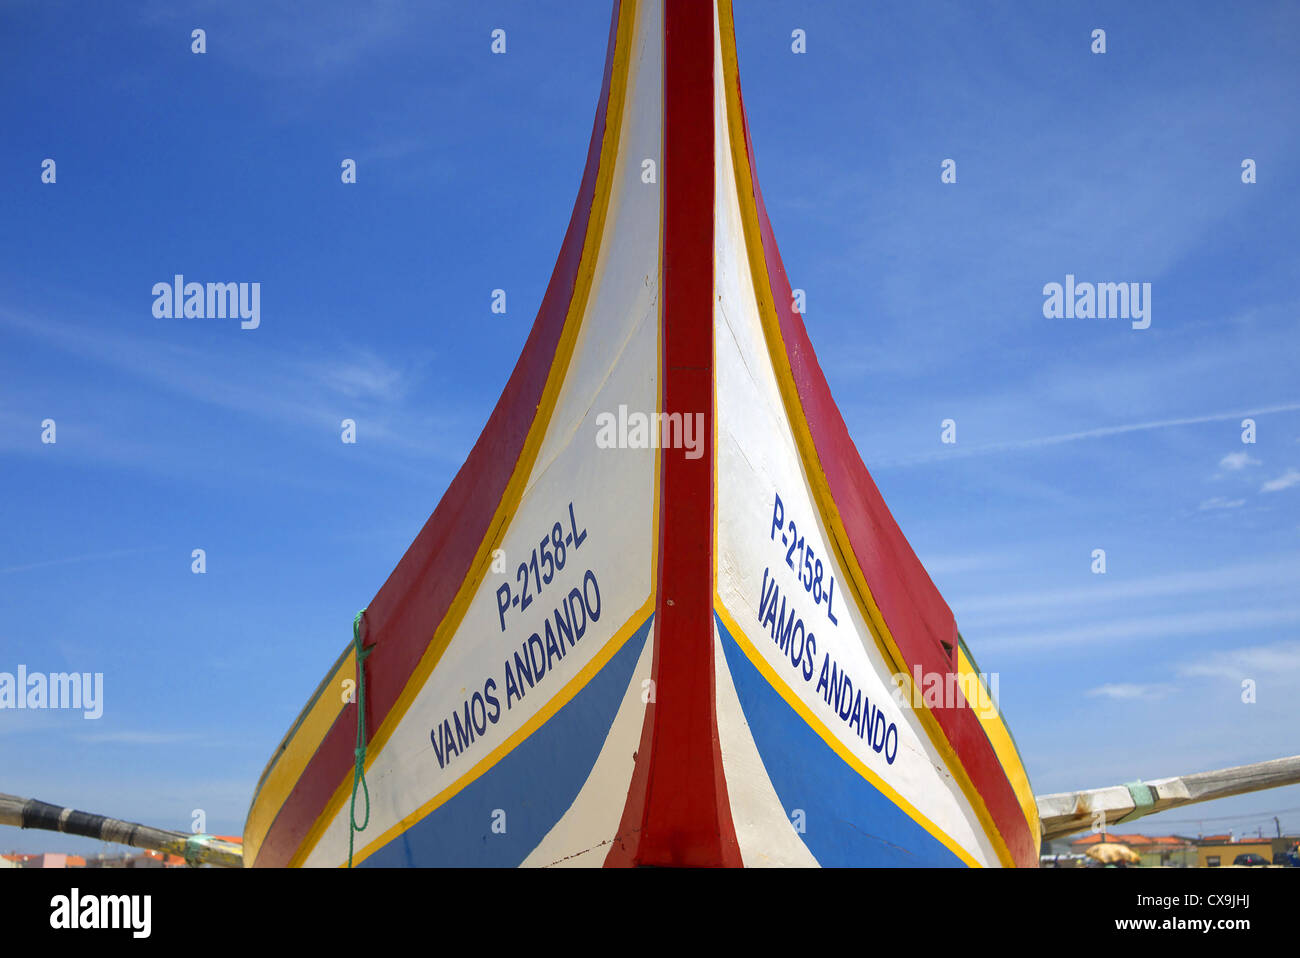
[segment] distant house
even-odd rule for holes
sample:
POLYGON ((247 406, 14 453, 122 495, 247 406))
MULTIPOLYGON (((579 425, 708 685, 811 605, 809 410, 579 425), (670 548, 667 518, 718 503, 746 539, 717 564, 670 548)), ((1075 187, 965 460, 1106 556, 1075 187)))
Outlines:
MULTIPOLYGON (((133 868, 188 867, 184 857, 151 850, 124 849, 120 851, 103 852, 87 857, 62 853, 20 853, 16 852, 0 855, 0 868, 133 868)), ((239 837, 217 836, 226 841, 238 844, 243 840, 239 837)))
POLYGON ((149 850, 127 851, 113 853, 102 853, 91 858, 86 866, 92 868, 140 868, 185 867, 186 863, 183 857, 149 850))
POLYGON ((85 859, 80 856, 61 853, 48 853, 26 854, 12 853, 2 856, 4 860, 14 867, 35 868, 67 868, 86 867, 85 859))
POLYGON ((125 851, 118 853, 101 853, 87 858, 77 855, 62 853, 11 853, 0 856, 0 867, 41 868, 128 868, 185 867, 185 860, 179 856, 145 850, 141 851, 125 851))
POLYGON ((185 859, 181 856, 149 850, 145 850, 136 856, 136 865, 127 867, 186 867, 185 859))
POLYGON ((1085 852, 1087 848, 1105 841, 1126 845, 1141 857, 1141 867, 1191 867, 1196 865, 1196 840, 1186 836, 1171 835, 1153 836, 1134 833, 1126 834, 1107 832, 1090 834, 1073 840, 1070 845, 1077 852, 1085 852))
POLYGON ((1198 866, 1203 867, 1220 867, 1232 865, 1239 855, 1251 853, 1261 855, 1266 862, 1271 862, 1272 856, 1271 842, 1268 840, 1257 841, 1223 842, 1218 841, 1202 842, 1198 848, 1198 866))
POLYGON ((1294 849, 1300 841, 1300 836, 1283 836, 1279 837, 1233 840, 1232 835, 1214 835, 1201 839, 1198 843, 1198 864, 1202 867, 1230 867, 1238 856, 1244 854, 1258 854, 1271 864, 1275 855, 1282 854, 1294 849))

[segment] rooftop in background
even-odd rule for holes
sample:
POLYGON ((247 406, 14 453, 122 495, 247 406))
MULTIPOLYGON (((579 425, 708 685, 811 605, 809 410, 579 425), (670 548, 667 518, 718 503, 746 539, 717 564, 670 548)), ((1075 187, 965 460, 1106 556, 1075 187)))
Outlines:
POLYGON ((1258 836, 1241 835, 1234 837, 1228 834, 1211 835, 1200 837, 1170 835, 1162 836, 1146 835, 1134 833, 1126 834, 1108 832, 1104 834, 1094 832, 1071 840, 1070 845, 1075 848, 1084 848, 1104 841, 1125 844, 1135 848, 1161 846, 1173 847, 1177 846, 1219 844, 1248 844, 1280 840, 1293 842, 1300 841, 1300 837, 1268 835, 1258 836))
POLYGON ((132 868, 185 867, 186 863, 183 857, 147 850, 125 850, 91 855, 89 859, 77 855, 62 853, 4 853, 0 858, 15 867, 30 868, 132 868))

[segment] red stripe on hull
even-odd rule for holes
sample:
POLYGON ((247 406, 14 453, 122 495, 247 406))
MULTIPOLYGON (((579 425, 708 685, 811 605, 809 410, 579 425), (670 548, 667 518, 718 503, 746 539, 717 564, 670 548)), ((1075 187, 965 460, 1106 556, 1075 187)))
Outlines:
MULTIPOLYGON (((389 713, 434 636, 464 580, 471 575, 473 560, 491 525, 533 424, 567 317, 582 256, 599 167, 618 30, 619 7, 615 3, 603 80, 583 177, 564 242, 539 311, 518 362, 481 435, 427 523, 369 606, 366 615, 366 644, 374 648, 366 662, 368 727, 371 738, 389 713)), ((259 851, 256 865, 286 866, 354 764, 357 717, 355 704, 347 706, 335 721, 280 810, 259 851)))
POLYGON ((689 460, 682 447, 662 450, 658 585, 653 672, 655 699, 647 708, 638 758, 619 834, 606 860, 607 865, 691 866, 737 866, 741 864, 723 772, 716 719, 712 592, 713 468, 713 393, 714 29, 712 5, 702 0, 668 0, 665 9, 662 283, 663 411, 683 419, 702 414, 707 453, 689 460))
MULTIPOLYGON (((849 538, 856 559, 890 631, 910 669, 919 664, 927 674, 947 674, 953 671, 958 637, 954 616, 899 528, 867 470, 834 401, 799 314, 793 310, 792 293, 761 194, 742 97, 741 115, 770 288, 791 372, 823 472, 849 538)), ((982 797, 1017 866, 1037 866, 1037 845, 1012 787, 973 708, 946 708, 933 710, 939 724, 982 797)))

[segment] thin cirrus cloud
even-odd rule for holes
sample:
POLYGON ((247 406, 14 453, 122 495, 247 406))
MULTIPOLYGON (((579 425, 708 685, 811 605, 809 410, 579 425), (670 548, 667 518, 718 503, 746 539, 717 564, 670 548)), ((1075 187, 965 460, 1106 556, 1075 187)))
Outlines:
POLYGON ((413 412, 406 401, 422 368, 430 359, 398 368, 368 350, 352 351, 345 359, 266 354, 253 366, 240 353, 204 350, 120 332, 109 332, 49 319, 39 319, 0 308, 0 327, 124 375, 142 386, 253 417, 277 429, 302 427, 333 433, 339 426, 341 412, 364 413, 366 439, 416 458, 449 458, 447 443, 438 438, 456 430, 450 418, 413 412), (420 429, 408 424, 419 418, 420 429))
POLYGON ((163 551, 164 546, 147 549, 125 549, 91 553, 45 560, 19 565, 4 567, 0 568, 0 575, 17 573, 63 565, 106 560, 147 553, 155 553, 163 551))
POLYGON ((1013 553, 990 551, 947 554, 923 559, 923 567, 933 577, 987 571, 991 569, 1003 569, 1012 563, 1014 557, 1013 553))
POLYGON ((1260 490, 1263 493, 1275 492, 1284 490, 1300 483, 1300 470, 1290 469, 1281 476, 1263 483, 1260 490))
MULTIPOLYGON (((323 4, 315 8, 305 17, 299 5, 276 0, 259 5, 256 18, 243 16, 240 11, 227 9, 228 5, 210 2, 149 4, 139 10, 140 21, 148 26, 172 28, 200 22, 216 35, 237 37, 239 42, 231 42, 223 52, 236 67, 258 75, 284 80, 292 78, 343 78, 359 64, 378 61, 403 42, 412 44, 411 32, 419 15, 441 13, 389 0, 369 3, 363 6, 323 4)), ((223 50, 221 44, 213 44, 213 51, 223 50)))
POLYGON ((140 745, 155 745, 194 741, 200 738, 197 734, 184 732, 124 731, 99 732, 76 736, 79 741, 94 744, 140 745))
POLYGON ((1196 596, 1215 591, 1231 591, 1272 586, 1286 586, 1300 580, 1300 555, 1283 555, 1234 565, 1157 575, 1126 581, 1114 581, 1098 578, 1088 587, 988 595, 953 604, 963 612, 991 618, 1001 616, 1019 618, 1036 610, 1058 611, 1075 606, 1094 606, 1100 603, 1167 597, 1196 596))
MULTIPOLYGON (((1285 679, 1300 674, 1300 641, 1289 640, 1273 643, 1212 652, 1198 659, 1181 664, 1173 670, 1177 676, 1188 678, 1227 679, 1235 682, 1243 679, 1264 677, 1285 679)), ((1119 682, 1105 684, 1087 690, 1085 694, 1090 697, 1117 700, 1152 700, 1166 697, 1174 691, 1174 686, 1167 683, 1131 683, 1119 682)))
POLYGON ((1091 649, 1105 645, 1137 640, 1171 640, 1192 635, 1216 634, 1247 629, 1294 625, 1300 621, 1300 606, 1279 608, 1211 611, 1142 616, 1105 620, 1068 628, 1031 630, 1009 635, 991 635, 980 644, 981 653, 1018 654, 1022 655, 1051 654, 1080 648, 1091 649))
POLYGON ((1109 683, 1087 690, 1086 695, 1090 697, 1098 697, 1116 700, 1154 699, 1163 697, 1170 692, 1170 687, 1162 684, 1120 683, 1109 683))
POLYGON ((1251 465, 1260 465, 1261 461, 1250 456, 1248 452, 1242 451, 1228 454, 1222 457, 1219 464, 1222 469, 1229 471, 1240 471, 1251 465))
POLYGON ((1238 679, 1265 676, 1271 677, 1294 676, 1300 674, 1300 641, 1288 640, 1274 643, 1213 652, 1200 659, 1182 664, 1176 669, 1177 673, 1184 676, 1238 679))
MULTIPOLYGON (((1300 403, 1289 403, 1242 411, 1217 413, 1125 424, 1023 439, 965 446, 949 446, 946 450, 921 455, 873 462, 875 467, 895 467, 917 465, 938 461, 1055 446, 1082 440, 1103 438, 1131 433, 1261 416, 1270 414, 1300 410, 1300 403)), ((1265 484, 1265 491, 1274 491, 1269 486, 1288 480, 1278 489, 1300 482, 1300 473, 1293 470, 1281 479, 1265 484)))
POLYGON ((1198 511, 1229 510, 1239 508, 1245 505, 1246 499, 1229 499, 1220 496, 1216 496, 1206 500, 1202 501, 1198 507, 1198 511))

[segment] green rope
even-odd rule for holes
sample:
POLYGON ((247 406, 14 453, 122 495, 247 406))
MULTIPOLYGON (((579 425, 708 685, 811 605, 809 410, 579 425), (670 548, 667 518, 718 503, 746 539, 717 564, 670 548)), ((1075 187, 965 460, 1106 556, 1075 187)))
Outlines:
POLYGON ((353 868, 354 838, 356 832, 364 831, 368 825, 370 816, 370 799, 365 777, 365 761, 367 741, 365 721, 365 691, 364 662, 374 647, 363 649, 361 639, 361 622, 366 609, 356 613, 353 626, 354 636, 353 642, 356 659, 358 722, 357 727, 357 742, 355 750, 354 780, 351 799, 349 827, 349 850, 348 867, 353 868), (365 819, 359 826, 356 822, 355 815, 358 786, 362 789, 365 802, 365 819))

